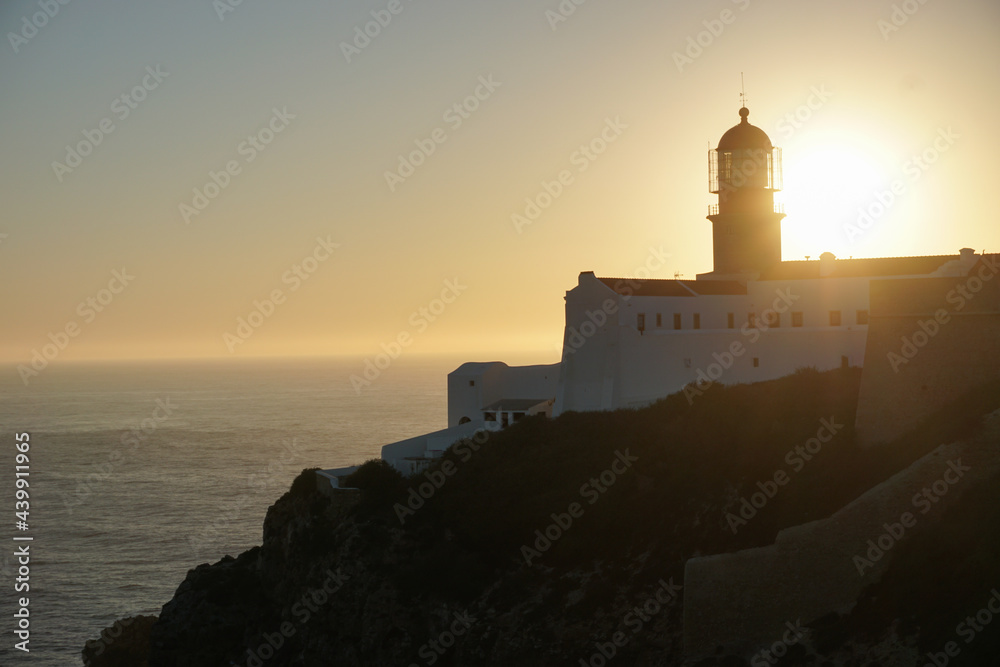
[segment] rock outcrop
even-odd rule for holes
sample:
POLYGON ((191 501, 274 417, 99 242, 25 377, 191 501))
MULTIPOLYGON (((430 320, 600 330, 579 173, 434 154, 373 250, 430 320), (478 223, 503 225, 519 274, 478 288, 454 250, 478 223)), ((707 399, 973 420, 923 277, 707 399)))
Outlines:
MULTIPOLYGON (((782 647, 745 645, 738 654, 693 658, 683 652, 684 612, 689 596, 683 570, 689 559, 768 546, 782 530, 824 519, 944 443, 983 433, 982 414, 953 422, 946 412, 897 444, 867 449, 856 446, 852 430, 859 375, 850 370, 825 373, 806 372, 761 385, 712 388, 691 405, 680 395, 644 410, 564 415, 555 420, 529 418, 481 442, 469 441, 453 448, 426 474, 407 480, 375 461, 360 467, 348 485, 362 489, 352 497, 318 487, 315 472, 306 470, 266 514, 261 547, 191 570, 148 633, 150 667, 341 665, 347 666, 452 665, 698 665, 917 665, 920 652, 943 650, 965 610, 974 612, 1000 580, 1000 490, 996 474, 968 488, 936 525, 892 548, 884 575, 865 589, 852 611, 820 617, 782 647), (831 416, 846 427, 738 531, 727 518, 805 442, 831 416), (924 602, 910 591, 919 578, 944 581, 924 602), (782 661, 763 661, 758 651, 773 648, 782 661)), ((985 665, 1000 631, 1000 622, 985 628, 951 665, 985 665)), ((797 584, 804 588, 820 584, 818 574, 797 584)), ((992 387, 993 408, 1000 404, 1000 391, 992 387)))

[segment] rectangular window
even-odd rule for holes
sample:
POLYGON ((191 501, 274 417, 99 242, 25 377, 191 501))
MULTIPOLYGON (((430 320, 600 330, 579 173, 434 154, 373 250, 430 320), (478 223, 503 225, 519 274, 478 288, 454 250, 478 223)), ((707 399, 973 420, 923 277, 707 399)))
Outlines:
POLYGON ((830 326, 841 326, 841 311, 837 310, 838 311, 829 311, 829 318, 830 326))
POLYGON ((780 314, 772 310, 768 310, 770 311, 766 311, 765 318, 766 323, 769 328, 780 328, 780 314))
POLYGON ((748 313, 747 323, 750 328, 756 328, 757 325, 756 320, 756 313, 748 313))
POLYGON ((676 330, 680 330, 682 327, 682 315, 676 312, 673 316, 673 328, 676 330))
POLYGON ((657 313, 656 318, 656 324, 657 328, 662 327, 662 315, 661 313, 657 313))
POLYGON ((759 358, 755 358, 757 357, 753 358, 753 366, 754 368, 758 368, 759 366, 759 358))
POLYGON ((803 327, 803 312, 792 312, 792 327, 803 327))
POLYGON ((735 327, 735 323, 734 313, 728 313, 727 320, 728 321, 727 325, 729 329, 734 329, 735 327))
POLYGON ((693 314, 693 329, 700 329, 701 327, 700 313, 697 313, 693 314))
POLYGON ((637 327, 640 332, 645 330, 645 314, 640 312, 637 316, 637 327))
POLYGON ((849 368, 849 357, 847 356, 842 356, 841 359, 841 368, 845 369, 849 368))
POLYGON ((470 380, 469 382, 469 386, 472 387, 476 386, 475 385, 475 381, 474 380, 470 380))
POLYGON ((868 310, 858 310, 856 314, 856 323, 859 325, 867 325, 869 322, 869 314, 868 310))

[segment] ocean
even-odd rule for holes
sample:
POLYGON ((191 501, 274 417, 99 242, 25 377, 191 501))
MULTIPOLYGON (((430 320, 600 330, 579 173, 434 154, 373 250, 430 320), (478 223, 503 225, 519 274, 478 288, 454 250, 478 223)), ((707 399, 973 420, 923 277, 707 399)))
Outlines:
POLYGON ((82 665, 81 647, 118 618, 139 614, 157 614, 192 567, 238 553, 260 543, 264 513, 304 467, 334 468, 362 462, 378 455, 381 445, 446 426, 446 375, 460 364, 459 358, 400 358, 358 395, 349 376, 363 373, 363 359, 52 364, 25 387, 14 367, 0 367, 0 469, 5 470, 1 484, 8 518, 0 532, 8 545, 0 556, 2 637, 0 665, 82 665), (15 527, 15 433, 30 434, 29 518, 27 532, 15 527), (18 597, 29 597, 30 656, 14 648, 18 597), (19 565, 13 552, 25 544, 30 546, 29 592, 14 592, 19 565), (14 536, 31 536, 31 542, 15 542, 14 536))

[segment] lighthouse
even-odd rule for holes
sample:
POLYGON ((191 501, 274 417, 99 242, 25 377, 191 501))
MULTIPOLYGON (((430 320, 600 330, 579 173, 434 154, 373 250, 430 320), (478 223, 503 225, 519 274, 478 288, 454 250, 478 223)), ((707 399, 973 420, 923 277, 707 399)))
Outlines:
POLYGON ((748 122, 749 110, 743 106, 739 111, 740 123, 724 133, 715 149, 709 151, 709 191, 718 195, 718 203, 710 206, 708 218, 713 226, 714 271, 704 277, 732 277, 736 274, 758 274, 781 261, 781 221, 785 216, 780 206, 775 206, 773 194, 781 190, 781 149, 774 147, 764 131, 748 122))

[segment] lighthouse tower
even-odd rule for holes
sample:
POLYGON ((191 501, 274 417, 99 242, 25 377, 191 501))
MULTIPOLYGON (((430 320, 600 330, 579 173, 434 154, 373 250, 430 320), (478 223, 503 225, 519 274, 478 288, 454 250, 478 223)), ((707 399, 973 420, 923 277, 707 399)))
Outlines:
POLYGON ((741 121, 722 136, 716 149, 709 151, 709 191, 718 195, 718 204, 710 205, 708 218, 713 226, 714 271, 704 277, 719 277, 737 274, 756 274, 781 261, 781 220, 786 216, 774 203, 773 194, 781 189, 782 172, 780 148, 775 148, 764 131, 748 122, 749 110, 745 106, 739 110, 741 121))

